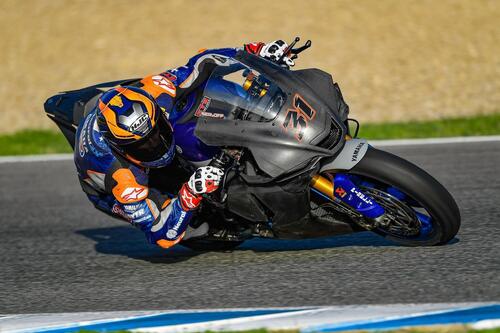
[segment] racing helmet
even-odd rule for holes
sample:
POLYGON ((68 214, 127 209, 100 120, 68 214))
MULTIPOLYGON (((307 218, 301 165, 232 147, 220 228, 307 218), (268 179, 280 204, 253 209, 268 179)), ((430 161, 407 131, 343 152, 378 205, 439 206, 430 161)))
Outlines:
POLYGON ((99 97, 96 114, 98 127, 105 140, 113 150, 132 162, 146 168, 160 168, 169 165, 175 154, 173 133, 172 128, 163 111, 149 93, 140 88, 129 86, 124 86, 111 89, 99 97))

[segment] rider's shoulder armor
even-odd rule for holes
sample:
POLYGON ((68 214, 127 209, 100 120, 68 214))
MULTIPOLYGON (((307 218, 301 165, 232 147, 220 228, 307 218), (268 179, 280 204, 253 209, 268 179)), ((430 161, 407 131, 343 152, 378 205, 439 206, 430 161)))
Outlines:
POLYGON ((172 109, 176 95, 176 87, 169 77, 166 73, 161 73, 156 75, 150 75, 143 78, 137 85, 142 89, 149 93, 155 100, 162 110, 163 112, 168 113, 172 109))

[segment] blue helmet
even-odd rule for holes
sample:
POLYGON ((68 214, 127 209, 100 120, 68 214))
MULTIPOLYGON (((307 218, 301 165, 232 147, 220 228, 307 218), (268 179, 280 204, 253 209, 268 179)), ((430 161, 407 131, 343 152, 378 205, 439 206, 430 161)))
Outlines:
POLYGON ((162 110, 151 96, 145 90, 135 87, 125 86, 111 89, 103 94, 98 101, 97 110, 97 122, 99 130, 111 148, 132 162, 146 168, 158 168, 166 166, 172 161, 175 153, 175 145, 171 126, 162 110))

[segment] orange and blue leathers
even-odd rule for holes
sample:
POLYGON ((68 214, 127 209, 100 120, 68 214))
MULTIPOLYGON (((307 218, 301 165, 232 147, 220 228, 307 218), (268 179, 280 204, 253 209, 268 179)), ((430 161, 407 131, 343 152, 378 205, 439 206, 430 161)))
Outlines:
POLYGON ((180 241, 193 213, 190 209, 183 208, 180 200, 160 193, 154 189, 148 187, 148 177, 147 170, 137 166, 114 153, 104 140, 95 123, 95 111, 90 113, 78 128, 75 149, 75 161, 82 187, 94 205, 99 209, 109 214, 127 221, 144 231, 149 242, 166 248, 180 241))
MULTIPOLYGON (((97 108, 104 110, 103 104, 98 106, 84 118, 77 129, 75 149, 75 162, 82 187, 94 205, 99 209, 107 213, 125 220, 144 231, 149 242, 167 248, 179 242, 182 238, 194 212, 191 206, 183 201, 183 197, 166 196, 158 191, 148 186, 148 169, 139 166, 131 159, 127 159, 116 153, 108 144, 100 132, 96 122, 96 116, 97 108)), ((136 86, 144 90, 150 94, 167 117, 177 99, 194 90, 208 78, 214 66, 209 64, 220 64, 225 62, 225 57, 233 57, 239 49, 227 48, 204 51, 191 58, 186 65, 159 74, 145 77, 136 86)), ((128 135, 124 134, 119 128, 115 128, 116 134, 121 135, 126 139, 128 135)), ((106 101, 119 107, 123 101, 106 101)), ((175 153, 172 148, 170 161, 175 153)))

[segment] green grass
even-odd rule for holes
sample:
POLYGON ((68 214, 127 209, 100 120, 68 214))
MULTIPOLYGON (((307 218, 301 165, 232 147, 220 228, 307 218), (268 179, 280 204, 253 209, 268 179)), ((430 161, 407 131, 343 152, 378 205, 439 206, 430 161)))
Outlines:
POLYGON ((68 153, 72 151, 70 146, 62 134, 54 131, 46 130, 24 130, 8 135, 0 135, 0 155, 15 155, 38 154, 64 153, 68 153))
POLYGON ((495 135, 500 134, 500 113, 495 113, 497 114, 478 116, 471 118, 453 118, 434 121, 403 123, 371 124, 361 124, 360 130, 358 136, 370 139, 390 139, 413 138, 447 137, 460 136, 495 135))
MULTIPOLYGON (((369 139, 390 139, 413 138, 439 137, 462 136, 489 135, 496 135, 500 134, 500 113, 487 115, 470 118, 458 118, 446 119, 435 121, 404 123, 370 124, 361 124, 360 132, 358 136, 369 139)), ((0 155, 14 155, 37 154, 60 153, 67 153, 71 152, 71 148, 61 133, 48 130, 25 130, 9 135, 0 135, 0 155)))

